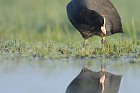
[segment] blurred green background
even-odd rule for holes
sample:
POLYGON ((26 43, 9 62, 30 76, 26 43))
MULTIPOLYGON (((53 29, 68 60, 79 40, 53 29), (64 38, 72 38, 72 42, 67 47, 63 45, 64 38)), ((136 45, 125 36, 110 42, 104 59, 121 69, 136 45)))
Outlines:
MULTIPOLYGON (((28 41, 46 41, 51 40, 58 41, 62 41, 69 40, 67 41, 76 40, 81 40, 82 38, 78 31, 73 27, 67 18, 66 11, 66 7, 67 3, 71 0, 0 0, 0 41, 11 39, 21 40, 28 41)), ((140 1, 138 0, 111 0, 117 9, 122 19, 123 28, 125 33, 125 36, 127 36, 131 38, 139 38, 140 32, 140 27, 139 29, 140 21, 139 23, 140 17, 139 19, 140 11, 139 13, 140 1)))

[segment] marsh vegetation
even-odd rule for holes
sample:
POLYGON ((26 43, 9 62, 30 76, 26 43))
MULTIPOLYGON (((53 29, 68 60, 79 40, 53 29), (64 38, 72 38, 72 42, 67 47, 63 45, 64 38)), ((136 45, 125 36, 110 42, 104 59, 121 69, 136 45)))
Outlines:
POLYGON ((66 5, 69 0, 60 0, 62 1, 54 0, 0 0, 0 57, 4 58, 5 57, 30 57, 53 58, 76 57, 85 57, 83 56, 92 57, 103 56, 114 57, 127 56, 129 57, 133 55, 137 58, 140 54, 140 50, 139 48, 140 44, 139 37, 140 33, 139 24, 140 26, 139 18, 139 14, 140 14, 137 9, 139 5, 139 1, 135 0, 135 2, 131 1, 131 0, 124 1, 118 0, 120 1, 110 0, 113 2, 121 16, 123 26, 124 34, 118 34, 107 37, 107 42, 104 52, 102 49, 102 45, 100 42, 100 37, 96 36, 93 36, 95 37, 89 39, 89 43, 87 48, 85 52, 81 51, 83 39, 80 34, 70 23, 66 16, 66 8, 65 10, 66 5))

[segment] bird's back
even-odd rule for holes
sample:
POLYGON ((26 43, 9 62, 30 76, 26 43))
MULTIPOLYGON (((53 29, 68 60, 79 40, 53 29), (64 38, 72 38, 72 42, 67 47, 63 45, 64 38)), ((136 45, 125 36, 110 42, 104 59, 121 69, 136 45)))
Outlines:
MULTIPOLYGON (((82 9, 86 9, 93 10, 100 14, 101 16, 106 18, 106 25, 107 35, 110 35, 116 33, 122 32, 122 28, 121 19, 116 9, 112 3, 108 0, 72 0, 71 3, 71 9, 72 7, 76 9, 78 8, 78 10, 72 13, 76 14, 73 16, 71 14, 71 18, 77 16, 77 18, 81 18, 80 17, 76 15, 79 15, 78 11, 79 13, 82 9)), ((73 20, 76 22, 75 19, 70 19, 73 20)))

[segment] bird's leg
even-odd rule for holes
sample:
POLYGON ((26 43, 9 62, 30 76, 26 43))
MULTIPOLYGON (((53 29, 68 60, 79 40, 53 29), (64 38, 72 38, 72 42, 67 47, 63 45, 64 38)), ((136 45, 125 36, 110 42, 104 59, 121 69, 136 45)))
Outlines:
POLYGON ((102 86, 102 93, 104 92, 104 86, 105 78, 105 74, 101 76, 103 77, 100 78, 100 82, 102 86))
POLYGON ((83 48, 86 48, 88 40, 86 39, 84 39, 83 48))
POLYGON ((102 37, 102 41, 101 41, 104 47, 105 42, 106 32, 106 27, 105 29, 106 22, 105 17, 103 18, 104 20, 103 26, 101 26, 101 30, 103 34, 102 37))
POLYGON ((87 41, 88 43, 87 39, 84 39, 83 48, 82 47, 82 52, 85 52, 85 50, 87 46, 87 41))
POLYGON ((101 72, 104 72, 105 70, 105 65, 103 64, 101 64, 101 72))
POLYGON ((104 34, 102 37, 101 43, 104 45, 106 41, 106 36, 104 34))

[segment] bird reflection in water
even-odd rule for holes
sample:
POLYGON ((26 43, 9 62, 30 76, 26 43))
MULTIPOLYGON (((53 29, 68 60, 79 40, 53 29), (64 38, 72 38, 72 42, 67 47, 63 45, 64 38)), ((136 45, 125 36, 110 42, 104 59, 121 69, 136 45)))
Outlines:
POLYGON ((106 72, 103 65, 102 64, 101 69, 99 72, 95 72, 90 70, 86 68, 83 68, 79 75, 70 83, 66 90, 66 93, 118 93, 119 88, 121 81, 122 75, 116 75, 109 72, 106 72))

